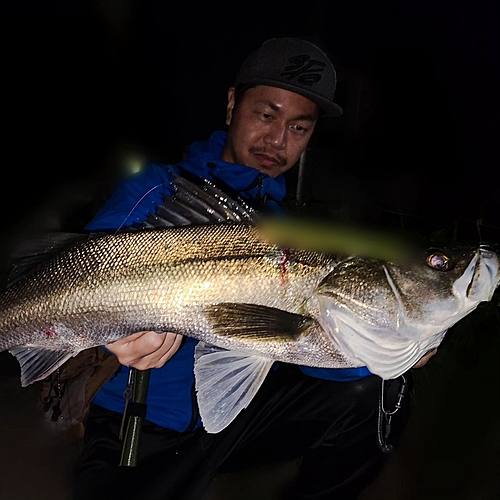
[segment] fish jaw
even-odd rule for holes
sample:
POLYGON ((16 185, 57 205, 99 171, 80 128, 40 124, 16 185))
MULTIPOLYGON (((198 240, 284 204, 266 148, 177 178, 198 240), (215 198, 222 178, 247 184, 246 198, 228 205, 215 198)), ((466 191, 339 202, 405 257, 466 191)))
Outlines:
POLYGON ((489 301, 491 300, 500 282, 500 267, 498 254, 485 246, 481 246, 478 250, 476 255, 475 264, 471 278, 470 286, 464 287, 460 291, 457 286, 457 293, 461 293, 467 296, 468 300, 476 302, 489 301))

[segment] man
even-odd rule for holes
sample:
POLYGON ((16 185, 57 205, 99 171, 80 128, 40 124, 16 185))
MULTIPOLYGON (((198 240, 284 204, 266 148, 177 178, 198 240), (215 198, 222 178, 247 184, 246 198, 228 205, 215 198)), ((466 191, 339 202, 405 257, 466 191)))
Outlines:
MULTIPOLYGON (((201 424, 194 396, 194 350, 197 340, 172 333, 140 332, 106 346, 118 359, 122 367, 96 394, 87 423, 84 449, 76 467, 74 487, 75 499, 161 499, 198 500, 217 473, 230 467, 302 457, 302 466, 289 498, 354 498, 374 477, 383 463, 383 448, 389 449, 378 423, 382 380, 364 368, 318 369, 279 364, 270 373, 251 404, 224 430, 216 434, 206 434, 201 424), (130 368, 152 369, 138 465, 132 468, 118 467, 122 444, 119 437, 125 403, 124 396, 130 368)), ((139 227, 173 191, 169 183, 174 173, 186 173, 222 182, 251 203, 265 209, 275 210, 285 194, 285 182, 282 174, 294 166, 307 146, 318 120, 323 116, 338 117, 343 111, 333 100, 336 83, 335 69, 323 51, 306 40, 282 38, 267 41, 246 59, 229 91, 226 118, 227 132, 216 131, 207 141, 193 144, 186 159, 176 165, 152 165, 123 183, 86 228, 92 231, 113 231, 127 227, 139 227)), ((400 383, 389 383, 385 388, 387 408, 393 409, 400 383)), ((397 437, 405 420, 403 410, 393 417, 393 437, 397 437)))

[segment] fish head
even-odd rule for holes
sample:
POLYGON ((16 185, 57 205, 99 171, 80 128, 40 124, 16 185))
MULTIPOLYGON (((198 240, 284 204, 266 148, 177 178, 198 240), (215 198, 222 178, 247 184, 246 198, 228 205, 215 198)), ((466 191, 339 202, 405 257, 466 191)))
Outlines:
POLYGON ((449 328, 475 309, 480 303, 491 299, 500 281, 498 253, 482 245, 478 248, 444 249, 430 249, 420 259, 397 263, 353 257, 343 261, 321 282, 315 295, 322 320, 323 327, 334 342, 341 345, 345 355, 363 360, 371 371, 387 378, 397 377, 413 365, 429 350, 438 346, 449 328))
POLYGON ((412 265, 385 263, 383 267, 386 275, 386 286, 390 288, 398 307, 394 327, 402 337, 418 340, 442 332, 470 313, 481 302, 490 300, 499 282, 499 263, 497 254, 484 246, 477 249, 430 249, 422 260, 412 265))

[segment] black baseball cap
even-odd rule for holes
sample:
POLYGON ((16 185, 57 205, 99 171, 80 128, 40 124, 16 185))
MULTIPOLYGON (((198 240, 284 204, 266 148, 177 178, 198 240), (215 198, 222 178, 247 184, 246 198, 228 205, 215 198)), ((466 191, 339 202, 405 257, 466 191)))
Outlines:
POLYGON ((272 38, 264 43, 247 57, 238 71, 234 84, 263 85, 278 87, 300 94, 316 103, 328 117, 337 117, 343 114, 342 108, 333 102, 337 79, 333 64, 323 51, 313 43, 303 39, 295 38, 272 38))

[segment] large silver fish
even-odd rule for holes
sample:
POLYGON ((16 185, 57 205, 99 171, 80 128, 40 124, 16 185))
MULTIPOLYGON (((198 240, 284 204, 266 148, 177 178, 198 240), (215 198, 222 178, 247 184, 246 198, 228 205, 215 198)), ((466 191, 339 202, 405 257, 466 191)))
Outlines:
POLYGON ((351 257, 341 258, 325 253, 281 248, 264 237, 257 226, 250 224, 221 223, 135 231, 89 238, 60 252, 29 275, 10 286, 0 297, 0 351, 9 350, 20 361, 22 386, 46 377, 68 359, 84 349, 107 343, 139 331, 177 332, 201 340, 196 353, 195 371, 200 412, 206 429, 210 432, 220 431, 248 404, 275 360, 311 366, 331 368, 364 366, 384 378, 397 377, 408 369, 429 350, 439 345, 447 329, 477 307, 480 302, 490 300, 500 280, 498 254, 485 248, 448 252, 435 250, 419 262, 400 264, 351 257))

